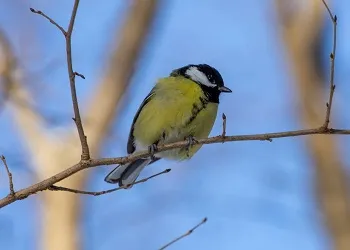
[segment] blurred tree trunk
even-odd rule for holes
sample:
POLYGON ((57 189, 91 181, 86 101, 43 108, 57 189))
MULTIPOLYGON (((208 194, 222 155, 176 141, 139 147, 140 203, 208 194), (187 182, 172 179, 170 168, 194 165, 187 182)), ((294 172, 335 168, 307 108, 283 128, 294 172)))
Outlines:
MULTIPOLYGON (((326 98, 329 93, 328 80, 324 78, 325 74, 320 62, 321 54, 320 47, 322 34, 326 15, 325 8, 321 0, 293 1, 294 6, 290 2, 282 0, 276 0, 282 34, 290 60, 295 79, 296 88, 299 93, 300 109, 300 114, 303 125, 307 128, 311 128, 320 127, 323 123, 325 118, 326 104, 326 98)), ((333 248, 337 250, 350 250, 350 207, 346 173, 341 161, 341 157, 337 148, 336 137, 328 136, 311 136, 306 138, 307 143, 316 168, 316 191, 320 206, 324 219, 326 225, 332 238, 333 248)))
MULTIPOLYGON (((96 157, 99 153, 112 124, 117 114, 118 104, 127 87, 139 54, 143 45, 157 8, 157 0, 135 0, 131 7, 123 27, 114 46, 116 48, 112 54, 106 75, 97 86, 91 97, 83 117, 84 125, 92 156, 96 157)), ((45 134, 43 120, 37 111, 30 105, 33 101, 30 94, 20 82, 16 74, 16 62, 10 47, 5 38, 1 36, 2 49, 6 52, 0 65, 0 72, 4 79, 12 109, 13 115, 16 120, 24 140, 29 150, 36 173, 40 179, 46 178, 55 174, 72 165, 80 160, 80 148, 79 139, 75 130, 70 130, 66 136, 53 138, 52 134, 45 134)), ((81 249, 79 229, 80 215, 82 209, 79 196, 72 194, 56 192, 43 192, 41 212, 42 224, 42 232, 40 236, 41 246, 43 250, 76 250, 81 249)), ((65 180, 60 184, 78 189, 84 189, 87 177, 88 171, 83 171, 65 180)))

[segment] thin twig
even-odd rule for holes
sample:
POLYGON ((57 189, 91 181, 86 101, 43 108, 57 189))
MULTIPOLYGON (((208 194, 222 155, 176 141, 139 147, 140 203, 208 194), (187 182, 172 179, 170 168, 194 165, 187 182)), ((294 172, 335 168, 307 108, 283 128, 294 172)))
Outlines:
POLYGON ((325 120, 323 126, 322 124, 322 128, 327 129, 329 125, 330 121, 331 110, 332 106, 334 93, 335 89, 334 79, 335 65, 336 50, 337 30, 337 16, 332 14, 331 10, 330 9, 325 0, 322 0, 322 1, 326 8, 332 21, 333 25, 333 46, 332 51, 330 55, 331 64, 330 69, 330 88, 329 99, 326 106, 327 106, 325 120))
POLYGON ((182 235, 176 238, 159 249, 159 250, 163 250, 171 245, 184 238, 188 236, 194 232, 194 230, 195 230, 202 225, 207 221, 207 220, 206 216, 202 221, 188 231, 182 235))
POLYGON ((48 20, 48 21, 54 25, 61 31, 64 36, 66 36, 66 32, 62 26, 61 26, 48 16, 44 13, 42 11, 36 10, 32 8, 30 8, 30 11, 36 14, 38 14, 42 16, 48 20))
POLYGON ((74 120, 77 127, 78 132, 81 144, 82 150, 81 160, 85 161, 90 159, 90 153, 86 135, 85 135, 80 114, 77 96, 75 84, 75 76, 77 75, 84 79, 86 78, 82 74, 78 73, 73 70, 71 41, 75 20, 80 0, 75 0, 70 20, 67 31, 66 31, 52 19, 45 14, 41 11, 34 10, 33 8, 30 8, 31 11, 44 17, 47 19, 59 29, 64 34, 66 42, 66 48, 67 66, 70 84, 72 102, 73 104, 74 116, 74 120))
POLYGON ((72 12, 71 17, 68 28, 65 38, 66 38, 66 49, 67 61, 68 71, 70 83, 71 92, 73 107, 75 117, 75 123, 77 127, 82 149, 82 153, 81 158, 82 160, 86 160, 90 159, 90 154, 86 135, 85 135, 81 119, 78 102, 75 84, 75 74, 73 68, 71 48, 71 38, 73 31, 75 19, 77 11, 79 4, 79 0, 75 0, 74 6, 72 12))
POLYGON ((332 22, 336 22, 336 16, 333 16, 333 15, 328 5, 325 0, 322 0, 322 1, 326 8, 332 20, 332 22))
POLYGON ((77 72, 74 72, 75 75, 81 77, 83 79, 85 79, 85 76, 84 75, 77 72))
POLYGON ((223 112, 222 117, 223 122, 222 127, 222 137, 224 138, 226 135, 226 119, 227 121, 226 116, 223 112))
MULTIPOLYGON (((60 186, 53 185, 49 187, 48 190, 55 191, 61 191, 70 192, 78 194, 82 194, 89 195, 98 196, 113 192, 123 189, 125 189, 124 187, 120 187, 102 191, 93 192, 89 191, 85 191, 74 189, 69 188, 60 186)), ((172 170, 170 169, 166 169, 166 170, 148 177, 135 182, 129 185, 134 185, 138 184, 143 183, 153 178, 163 174, 169 173, 172 170)))
POLYGON ((9 169, 7 164, 5 156, 1 155, 3 156, 0 157, 4 165, 7 172, 9 183, 10 196, 14 197, 15 195, 14 187, 13 182, 12 174, 9 169))
MULTIPOLYGON (((123 164, 134 161, 138 159, 151 156, 148 151, 144 151, 135 155, 125 156, 126 157, 111 158, 91 159, 87 161, 82 161, 63 171, 40 182, 20 190, 16 192, 16 197, 6 197, 0 200, 0 208, 19 200, 24 199, 40 191, 46 190, 51 186, 58 182, 71 176, 78 172, 88 168, 105 165, 123 164)), ((205 144, 210 144, 226 142, 241 141, 258 141, 276 138, 281 138, 301 136, 312 135, 332 135, 336 134, 341 135, 350 135, 350 130, 342 129, 334 129, 330 128, 326 129, 322 128, 319 128, 300 130, 280 132, 272 133, 247 135, 227 136, 223 139, 221 135, 204 139, 195 140, 194 144, 202 145, 205 144)), ((161 152, 177 148, 185 148, 188 144, 188 140, 158 146, 157 152, 161 152)))

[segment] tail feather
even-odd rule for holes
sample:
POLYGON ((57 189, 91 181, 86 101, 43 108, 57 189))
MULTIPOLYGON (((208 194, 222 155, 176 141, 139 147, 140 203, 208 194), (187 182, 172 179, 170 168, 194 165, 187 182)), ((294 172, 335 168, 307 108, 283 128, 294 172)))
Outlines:
POLYGON ((108 174, 105 179, 106 182, 114 184, 117 183, 121 186, 128 186, 136 181, 136 180, 141 172, 144 168, 145 167, 152 162, 152 160, 148 158, 144 159, 139 159, 133 162, 123 165, 119 165, 108 174))
POLYGON ((112 170, 105 178, 104 181, 105 181, 112 184, 118 183, 119 180, 122 174, 128 166, 130 164, 127 164, 123 165, 119 165, 112 170))

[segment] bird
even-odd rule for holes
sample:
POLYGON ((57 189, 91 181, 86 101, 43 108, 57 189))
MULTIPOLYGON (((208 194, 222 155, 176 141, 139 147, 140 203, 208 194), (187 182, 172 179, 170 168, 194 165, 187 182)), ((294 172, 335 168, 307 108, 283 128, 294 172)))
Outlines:
POLYGON ((202 147, 193 141, 208 137, 216 120, 219 102, 219 97, 221 93, 232 93, 231 89, 225 86, 223 79, 218 70, 207 64, 188 64, 188 65, 172 70, 169 76, 159 79, 141 104, 134 117, 130 130, 127 145, 127 153, 131 155, 141 151, 149 150, 152 154, 148 157, 138 159, 132 162, 117 166, 106 176, 104 180, 109 183, 114 184, 118 183, 119 187, 130 188, 144 168, 163 158, 173 160, 182 161, 190 158, 202 147), (160 152, 156 152, 157 146, 185 140, 188 140, 188 147, 181 148, 160 152))

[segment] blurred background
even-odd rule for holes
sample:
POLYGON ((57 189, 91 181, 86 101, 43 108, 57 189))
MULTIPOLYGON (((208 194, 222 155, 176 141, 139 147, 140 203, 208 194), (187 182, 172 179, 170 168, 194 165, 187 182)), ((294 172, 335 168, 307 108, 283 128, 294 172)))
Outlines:
MULTIPOLYGON (((350 216, 347 184, 350 161, 350 138, 346 136, 311 136, 275 139, 272 143, 264 141, 236 142, 204 146, 194 158, 185 162, 160 161, 145 170, 140 178, 171 168, 171 172, 131 188, 98 197, 46 191, 0 209, 0 249, 19 250, 43 249, 52 250, 157 249, 186 231, 206 217, 208 221, 190 236, 173 245, 168 249, 323 250, 334 249, 341 250, 350 249, 350 216)), ((86 80, 76 78, 76 84, 88 142, 94 157, 115 157, 125 155, 128 133, 135 112, 158 78, 168 75, 173 69, 192 63, 208 63, 220 71, 227 86, 233 90, 233 94, 222 96, 218 118, 211 135, 221 134, 221 112, 227 115, 227 135, 275 132, 317 127, 323 123, 329 88, 329 57, 332 47, 332 23, 321 0, 266 1, 256 0, 194 0, 190 1, 170 0, 105 0, 101 1, 81 1, 73 35, 73 69, 86 76, 86 80)), ((44 18, 29 11, 29 7, 41 10, 66 28, 74 1, 14 0, 0 2, 0 139, 0 154, 4 155, 13 174, 15 189, 23 188, 61 171, 80 159, 80 147, 75 126, 71 119, 73 115, 66 64, 65 43, 62 34, 44 18)), ((338 17, 338 30, 334 105, 332 111, 331 128, 349 128, 350 64, 350 1, 334 0, 329 3, 332 10, 338 17)), ((94 191, 114 188, 102 180, 113 166, 86 170, 60 184, 69 187, 94 191)), ((0 196, 9 194, 6 170, 0 166, 0 196)))

